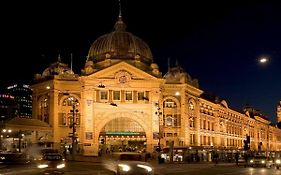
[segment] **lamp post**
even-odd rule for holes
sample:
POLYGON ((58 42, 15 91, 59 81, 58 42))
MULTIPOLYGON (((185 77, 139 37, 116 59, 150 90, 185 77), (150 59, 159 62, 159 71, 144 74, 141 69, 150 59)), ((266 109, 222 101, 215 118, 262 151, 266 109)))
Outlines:
POLYGON ((159 124, 158 128, 159 126, 158 130, 159 128, 158 139, 158 149, 157 147, 159 153, 161 150, 161 141, 162 133, 161 122, 161 118, 162 112, 160 111, 160 107, 159 103, 160 102, 156 103, 157 110, 156 114, 157 113, 159 123, 157 124, 159 124))
POLYGON ((79 111, 77 108, 78 102, 78 100, 74 100, 74 98, 70 98, 70 99, 72 103, 72 109, 69 111, 72 113, 71 122, 70 128, 72 128, 72 132, 70 134, 72 135, 70 136, 72 139, 72 153, 71 151, 72 156, 74 156, 76 152, 77 140, 76 125, 77 125, 76 120, 76 116, 79 111))

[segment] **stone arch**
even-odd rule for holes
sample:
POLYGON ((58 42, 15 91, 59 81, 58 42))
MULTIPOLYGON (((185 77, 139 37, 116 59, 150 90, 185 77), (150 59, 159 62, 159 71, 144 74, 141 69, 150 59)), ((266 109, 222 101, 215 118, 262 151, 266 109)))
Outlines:
POLYGON ((99 155, 106 150, 117 151, 121 149, 124 151, 132 150, 133 151, 142 151, 143 149, 147 149, 147 144, 152 145, 151 134, 151 129, 145 119, 145 115, 141 114, 140 115, 123 111, 118 112, 111 112, 104 115, 99 116, 99 120, 94 124, 97 129, 95 134, 98 142, 99 148, 99 155))
MULTIPOLYGON (((167 100, 169 99, 173 100, 176 104, 177 107, 175 108, 179 108, 180 106, 180 102, 176 97, 172 96, 168 96, 164 98, 163 99, 163 103, 167 100)), ((163 106, 164 106, 165 105, 163 105, 163 106)))
MULTIPOLYGON (((141 116, 145 116, 147 114, 144 114, 140 115, 128 112, 110 112, 103 116, 102 117, 101 115, 102 119, 101 118, 96 122, 99 123, 95 125, 97 129, 98 133, 100 133, 105 125, 109 122, 117 118, 123 117, 131 119, 135 121, 143 128, 150 128, 148 127, 149 125, 145 122, 145 118, 141 116)), ((145 130, 146 135, 148 134, 146 133, 150 131, 149 130, 145 130)))
POLYGON ((198 102, 193 98, 189 98, 188 101, 188 105, 190 102, 193 103, 194 107, 196 108, 198 106, 198 102))
POLYGON ((119 117, 117 118, 116 118, 107 122, 104 126, 101 131, 104 132, 145 132, 145 129, 136 121, 130 118, 126 117, 119 117))
POLYGON ((76 99, 77 99, 80 104, 81 104, 81 100, 79 96, 75 94, 70 94, 68 95, 63 95, 59 100, 59 106, 63 106, 63 101, 68 98, 72 96, 76 99))

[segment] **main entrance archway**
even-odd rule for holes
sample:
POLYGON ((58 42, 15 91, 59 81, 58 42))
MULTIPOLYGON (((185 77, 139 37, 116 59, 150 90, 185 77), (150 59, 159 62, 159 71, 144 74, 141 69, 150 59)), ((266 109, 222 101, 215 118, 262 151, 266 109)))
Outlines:
POLYGON ((146 136, 144 128, 137 122, 134 120, 127 117, 118 117, 108 122, 102 129, 99 135, 99 148, 100 153, 104 153, 120 151, 141 151, 146 148, 146 136))

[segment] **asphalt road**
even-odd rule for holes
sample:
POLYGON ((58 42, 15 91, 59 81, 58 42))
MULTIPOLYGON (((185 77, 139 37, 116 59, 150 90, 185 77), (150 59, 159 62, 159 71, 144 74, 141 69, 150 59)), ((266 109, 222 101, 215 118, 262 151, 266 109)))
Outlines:
MULTIPOLYGON (((269 169, 265 168, 256 168, 240 166, 236 166, 233 164, 219 164, 215 166, 214 164, 161 164, 159 165, 155 164, 155 174, 158 175, 218 175, 281 175, 281 171, 274 168, 269 169)), ((107 166, 103 164, 99 163, 87 162, 67 162, 67 166, 65 170, 65 175, 110 175, 114 174, 112 171, 108 170, 107 166)), ((0 168, 0 175, 38 175, 43 173, 38 170, 34 165, 11 165, 7 166, 3 165, 0 168)))

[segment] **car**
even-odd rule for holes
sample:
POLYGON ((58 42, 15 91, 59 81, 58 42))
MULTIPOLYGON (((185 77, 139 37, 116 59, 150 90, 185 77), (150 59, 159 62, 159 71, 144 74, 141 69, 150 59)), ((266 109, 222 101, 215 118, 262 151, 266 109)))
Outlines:
POLYGON ((274 158, 273 162, 274 160, 274 165, 278 170, 281 166, 281 158, 274 158))
POLYGON ((269 158, 265 156, 259 155, 252 157, 249 161, 249 165, 253 167, 263 167, 270 168, 274 166, 274 160, 269 158))
POLYGON ((142 160, 143 158, 142 154, 141 153, 131 152, 117 152, 112 154, 113 168, 116 175, 152 175, 154 174, 154 170, 152 165, 149 163, 142 160))
POLYGON ((44 174, 55 174, 53 173, 59 174, 63 174, 66 166, 66 162, 62 154, 58 153, 54 152, 56 153, 45 153, 41 159, 36 162, 38 168, 43 170, 44 174))
POLYGON ((28 164, 32 162, 32 160, 31 156, 25 153, 19 152, 3 152, 1 153, 0 154, 0 164, 28 164))

